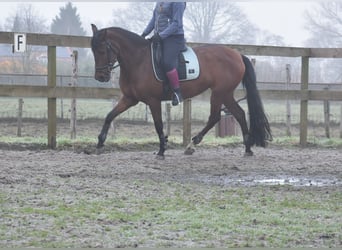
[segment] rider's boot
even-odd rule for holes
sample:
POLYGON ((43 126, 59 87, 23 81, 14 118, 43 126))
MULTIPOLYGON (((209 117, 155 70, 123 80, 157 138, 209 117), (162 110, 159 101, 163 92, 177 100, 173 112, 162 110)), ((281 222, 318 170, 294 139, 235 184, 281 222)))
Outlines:
POLYGON ((166 73, 167 76, 171 86, 174 92, 174 94, 172 100, 172 105, 175 106, 179 104, 179 103, 183 101, 183 100, 179 85, 179 78, 178 74, 177 69, 174 68, 174 69, 166 73))

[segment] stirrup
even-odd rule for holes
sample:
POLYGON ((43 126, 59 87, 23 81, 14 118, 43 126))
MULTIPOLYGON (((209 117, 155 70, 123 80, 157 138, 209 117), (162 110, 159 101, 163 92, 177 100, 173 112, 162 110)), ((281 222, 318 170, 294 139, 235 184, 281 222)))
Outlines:
POLYGON ((172 105, 175 106, 176 106, 182 102, 182 98, 180 94, 179 96, 176 92, 174 92, 172 100, 172 105))

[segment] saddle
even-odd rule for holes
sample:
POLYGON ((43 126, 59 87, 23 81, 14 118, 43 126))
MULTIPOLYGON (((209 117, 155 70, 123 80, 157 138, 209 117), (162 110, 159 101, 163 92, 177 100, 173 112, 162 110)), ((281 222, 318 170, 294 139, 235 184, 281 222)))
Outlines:
MULTIPOLYGON (((178 65, 177 69, 180 81, 185 81, 197 79, 199 77, 200 71, 199 63, 196 55, 192 48, 187 45, 184 50, 179 54, 178 61, 178 65)), ((168 80, 164 71, 162 68, 162 51, 160 43, 151 43, 152 64, 154 73, 157 80, 163 83, 164 87, 164 93, 168 93, 170 86, 169 88, 168 80)))

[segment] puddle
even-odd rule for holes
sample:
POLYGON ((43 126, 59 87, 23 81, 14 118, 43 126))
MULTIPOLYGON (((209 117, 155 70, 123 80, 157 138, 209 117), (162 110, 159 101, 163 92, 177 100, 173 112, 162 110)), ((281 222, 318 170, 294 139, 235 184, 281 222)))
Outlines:
POLYGON ((214 183, 218 185, 222 185, 226 186, 233 185, 252 186, 263 185, 287 185, 299 187, 307 187, 311 186, 318 187, 333 186, 337 186, 342 185, 342 180, 332 177, 316 177, 318 178, 312 177, 273 177, 269 178, 264 176, 260 177, 256 176, 255 177, 247 176, 244 178, 240 176, 239 177, 229 176, 212 176, 210 177, 205 177, 201 180, 208 183, 214 183))
POLYGON ((302 186, 315 186, 319 187, 326 186, 333 186, 338 185, 338 180, 334 179, 322 179, 302 178, 298 178, 290 177, 292 178, 268 179, 254 180, 255 184, 256 183, 267 185, 283 185, 302 186))

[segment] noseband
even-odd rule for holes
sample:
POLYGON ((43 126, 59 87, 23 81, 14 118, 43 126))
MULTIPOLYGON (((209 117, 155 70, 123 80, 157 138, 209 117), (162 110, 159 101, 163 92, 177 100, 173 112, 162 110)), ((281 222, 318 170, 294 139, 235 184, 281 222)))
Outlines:
POLYGON ((114 48, 110 42, 106 40, 105 42, 106 44, 106 49, 107 59, 108 63, 106 65, 98 67, 95 68, 96 71, 101 71, 110 72, 114 69, 120 66, 120 63, 119 63, 116 65, 114 65, 117 60, 118 59, 113 57, 111 60, 110 54, 118 55, 118 50, 114 48))

